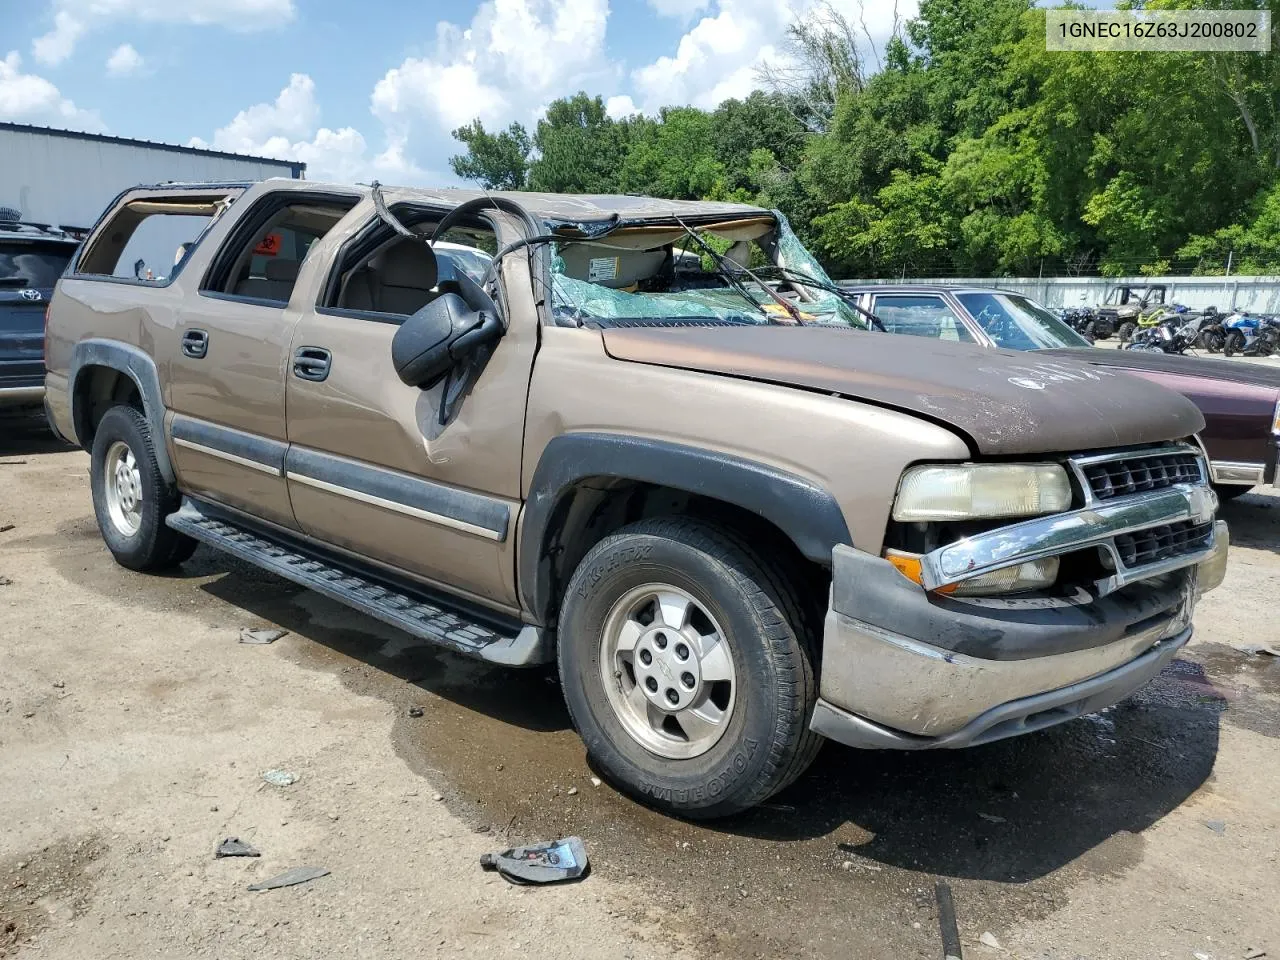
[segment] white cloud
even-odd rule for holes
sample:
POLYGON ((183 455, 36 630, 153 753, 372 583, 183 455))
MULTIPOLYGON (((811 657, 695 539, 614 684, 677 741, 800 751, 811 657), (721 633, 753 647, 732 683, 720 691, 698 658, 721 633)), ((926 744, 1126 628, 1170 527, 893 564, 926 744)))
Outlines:
POLYGON ((197 137, 189 140, 189 146, 306 162, 308 179, 347 182, 376 178, 399 184, 427 183, 431 178, 429 174, 406 158, 401 140, 391 138, 381 153, 371 154, 366 138, 357 130, 348 126, 337 130, 318 126, 321 113, 315 94, 314 80, 306 74, 293 74, 288 84, 272 102, 256 104, 241 111, 226 125, 215 132, 210 142, 197 137))
POLYGON ((686 22, 708 7, 712 0, 648 0, 649 6, 653 8, 659 15, 682 20, 686 22))
POLYGON ((94 21, 120 20, 204 26, 214 25, 240 32, 251 32, 281 26, 293 20, 297 12, 294 0, 50 0, 55 13, 53 31, 33 41, 33 54, 41 63, 56 64, 71 56, 78 40, 94 21))
POLYGON ((633 100, 628 94, 609 97, 606 102, 606 112, 609 117, 616 120, 631 116, 640 112, 633 100))
MULTIPOLYGON (((647 113, 665 105, 689 104, 708 109, 731 97, 743 97, 759 86, 758 75, 760 65, 782 61, 787 26, 820 6, 820 0, 717 0, 713 8, 683 35, 674 52, 632 71, 631 77, 639 102, 647 113)), ((872 39, 866 43, 882 46, 893 27, 895 12, 900 22, 916 14, 917 0, 832 0, 831 6, 861 29, 863 23, 872 39)), ((675 0, 650 0, 656 7, 675 0)))
POLYGON ((55 65, 65 60, 71 55, 78 40, 87 28, 83 20, 62 9, 55 14, 54 29, 48 33, 33 40, 32 49, 35 60, 48 65, 55 65))
POLYGON ((79 109, 72 101, 62 96, 57 87, 45 78, 22 72, 22 61, 18 51, 11 51, 0 63, 0 119, 11 121, 85 130, 96 132, 105 128, 97 112, 79 109))
POLYGON ((114 77, 124 77, 138 72, 144 66, 144 60, 131 44, 125 43, 116 48, 107 60, 106 65, 108 75, 114 77))
POLYGON ((616 80, 617 72, 605 57, 605 29, 609 11, 607 0, 488 0, 482 3, 466 28, 445 21, 437 24, 435 51, 430 57, 408 58, 378 81, 372 96, 372 110, 390 129, 407 130, 412 120, 426 117, 444 135, 477 117, 490 126, 518 120, 529 126, 549 100, 584 89, 597 89, 616 80))

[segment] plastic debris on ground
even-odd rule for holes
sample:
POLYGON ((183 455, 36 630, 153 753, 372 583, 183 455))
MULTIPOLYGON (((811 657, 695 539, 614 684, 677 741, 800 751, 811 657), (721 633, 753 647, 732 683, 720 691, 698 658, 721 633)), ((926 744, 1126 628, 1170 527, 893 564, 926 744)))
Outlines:
POLYGON ((1219 835, 1224 835, 1226 831, 1226 822, 1222 820, 1203 820, 1204 826, 1219 835))
POLYGON ((262 773, 262 779, 266 782, 275 786, 284 787, 291 785, 299 780, 299 776, 288 771, 277 769, 272 769, 262 773))
POLYGON ((995 949, 1001 949, 1001 945, 996 937, 988 931, 986 931, 980 936, 979 941, 982 945, 995 949))
POLYGON ((935 885, 935 894, 938 910, 939 929, 942 942, 944 960, 962 960, 963 956, 960 941, 952 893, 948 883, 939 881, 935 885))
POLYGON ((301 884, 329 875, 330 871, 326 869, 312 866, 303 866, 293 868, 269 879, 248 886, 248 890, 258 892, 301 884))
POLYGON ((584 843, 579 837, 574 836, 551 842, 509 849, 499 853, 483 854, 479 862, 484 870, 495 870, 512 884, 544 884, 579 880, 589 873, 589 863, 584 843))
POLYGON ((215 851, 215 859, 234 857, 260 857, 259 851, 237 838, 225 838, 218 846, 215 851))
POLYGON ((287 635, 287 631, 276 629, 269 629, 263 628, 259 629, 241 628, 239 642, 245 644, 263 645, 270 644, 287 635))

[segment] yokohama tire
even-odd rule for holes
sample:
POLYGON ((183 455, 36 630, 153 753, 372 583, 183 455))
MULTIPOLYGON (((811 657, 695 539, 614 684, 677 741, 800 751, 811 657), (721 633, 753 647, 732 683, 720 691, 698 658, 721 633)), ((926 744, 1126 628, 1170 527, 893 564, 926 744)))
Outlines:
MULTIPOLYGON (((645 803, 686 818, 705 819, 728 815, 756 805, 797 778, 814 759, 822 740, 807 728, 817 696, 811 638, 801 629, 801 604, 792 587, 734 536, 714 526, 686 518, 658 518, 633 524, 604 539, 589 551, 569 581, 560 616, 558 658, 563 689, 572 719, 597 767, 612 783, 645 803), (609 643, 618 610, 655 588, 688 599, 690 636, 706 631, 725 640, 731 661, 732 695, 716 740, 703 750, 691 734, 682 746, 677 718, 649 708, 663 693, 656 684, 648 704, 639 696, 643 669, 640 658, 661 654, 643 638, 631 649, 632 663, 621 666, 609 643), (663 742, 652 750, 641 741, 643 735, 663 742), (694 628, 696 617, 717 629, 694 628), (654 729, 631 732, 646 719, 654 729), (699 752, 686 756, 670 756, 682 749, 699 752), (676 741, 663 741, 670 729, 676 731, 676 741)), ((647 627, 632 626, 632 630, 664 630, 678 641, 682 638, 663 624, 676 621, 659 613, 647 627)), ((677 672, 668 674, 666 696, 676 698, 680 665, 672 661, 677 672)), ((642 621, 647 600, 634 601, 642 621)), ((712 677, 707 659, 697 667, 712 677)), ((657 673, 642 677, 647 684, 657 673)))

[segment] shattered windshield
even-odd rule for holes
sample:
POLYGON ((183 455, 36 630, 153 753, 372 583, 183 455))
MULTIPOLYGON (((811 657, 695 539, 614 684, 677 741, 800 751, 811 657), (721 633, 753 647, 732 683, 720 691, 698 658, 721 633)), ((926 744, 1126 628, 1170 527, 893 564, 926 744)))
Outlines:
POLYGON ((984 293, 956 293, 959 300, 998 347, 1016 350, 1031 350, 1061 347, 1091 347, 1090 342, 1032 300, 1017 294, 984 293))
POLYGON ((700 228, 696 239, 679 226, 647 224, 636 228, 624 228, 599 239, 567 240, 555 244, 552 268, 552 312, 558 324, 595 327, 796 324, 824 324, 867 329, 867 322, 836 293, 836 285, 795 235, 780 212, 700 228))

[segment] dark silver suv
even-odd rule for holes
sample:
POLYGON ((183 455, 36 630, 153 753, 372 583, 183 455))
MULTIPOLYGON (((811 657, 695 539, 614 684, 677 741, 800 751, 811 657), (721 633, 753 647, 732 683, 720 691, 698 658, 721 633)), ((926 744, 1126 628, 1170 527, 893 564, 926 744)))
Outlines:
POLYGON ((56 283, 78 246, 78 241, 62 231, 48 225, 21 222, 17 211, 0 207, 0 414, 16 411, 39 410, 44 396, 44 360, 43 351, 45 311, 56 283))

